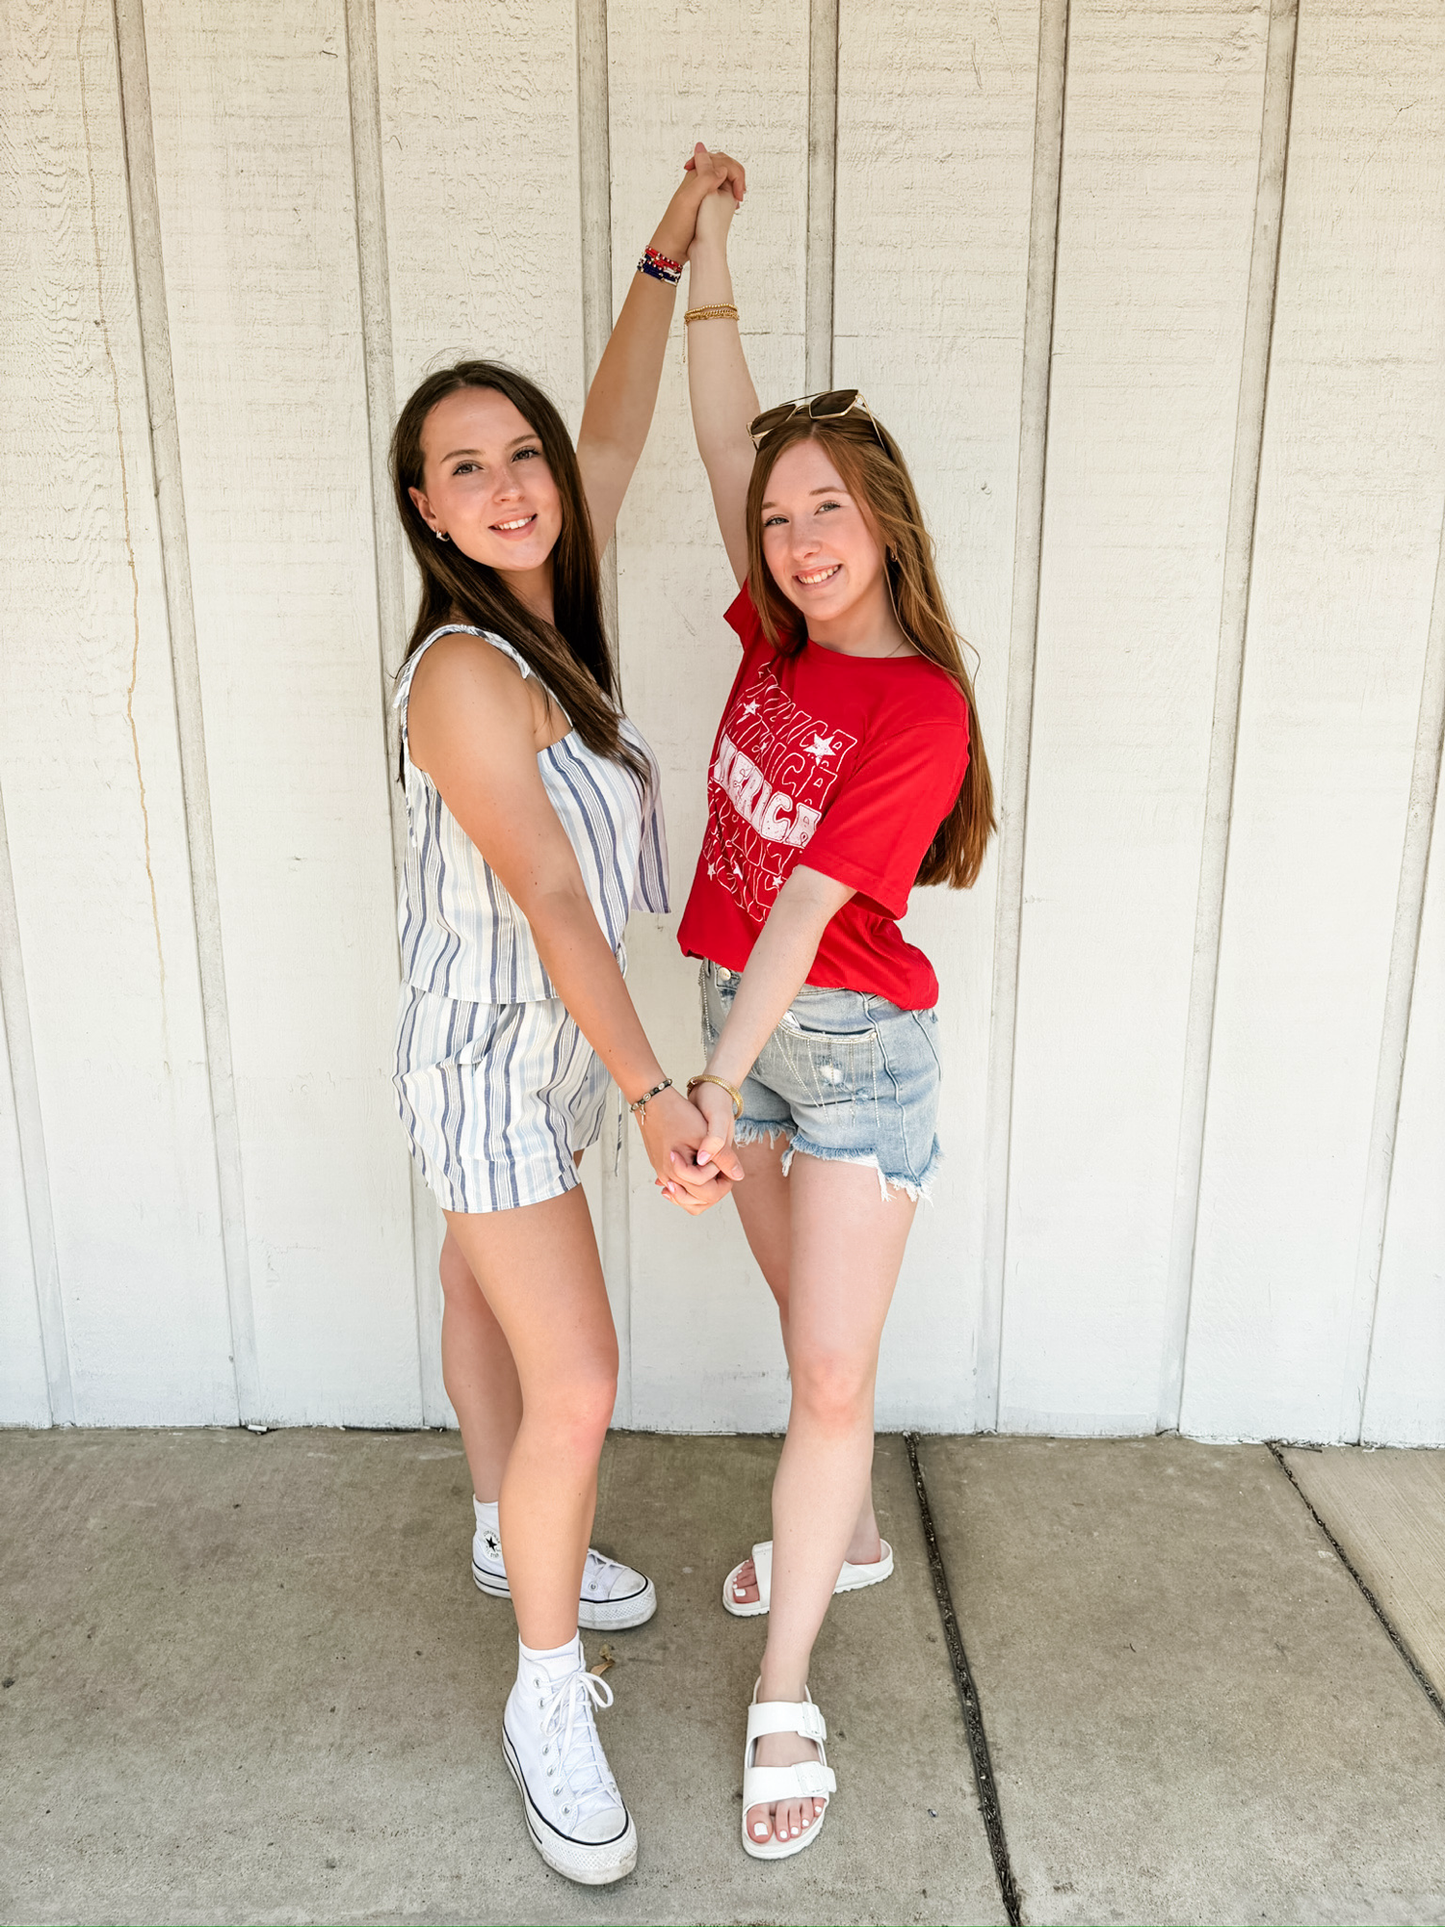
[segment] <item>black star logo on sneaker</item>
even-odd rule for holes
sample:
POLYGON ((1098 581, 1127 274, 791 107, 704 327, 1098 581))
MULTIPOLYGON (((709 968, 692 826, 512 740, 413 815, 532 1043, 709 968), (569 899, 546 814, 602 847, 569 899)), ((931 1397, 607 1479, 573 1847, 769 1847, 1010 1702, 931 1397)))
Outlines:
POLYGON ((496 1534, 489 1532, 484 1536, 483 1544, 489 1554, 495 1559, 500 1559, 501 1550, 499 1538, 496 1534))

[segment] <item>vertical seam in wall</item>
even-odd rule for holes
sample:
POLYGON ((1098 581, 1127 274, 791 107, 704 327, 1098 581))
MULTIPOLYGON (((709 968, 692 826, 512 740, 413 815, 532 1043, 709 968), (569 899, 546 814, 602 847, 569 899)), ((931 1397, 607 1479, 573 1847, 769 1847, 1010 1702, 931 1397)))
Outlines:
POLYGON ((809 11, 808 154, 805 265, 805 390, 810 393, 830 388, 833 380, 836 238, 837 118, 840 18, 839 0, 811 0, 809 11))
POLYGON ((976 1430, 997 1428, 1001 1391, 1013 1089, 1026 833, 1043 540, 1068 47, 1069 0, 1041 0, 1036 107, 1021 380, 1020 435, 1004 752, 999 797, 1000 823, 987 1095, 984 1266, 976 1371, 976 1430))
POLYGON ((149 428, 181 769, 182 792, 207 1063, 234 1379, 240 1421, 263 1419, 250 1272, 241 1145, 232 1062, 225 967, 209 793, 202 698, 170 340, 150 98, 143 0, 112 0, 119 73, 123 139, 146 409, 149 428))
MULTIPOLYGON (((575 21, 577 76, 579 213, 581 266, 580 280, 584 383, 589 385, 611 334, 613 318, 612 186, 611 182, 609 50, 607 0, 576 0, 575 21)), ((631 1315, 633 1268, 630 1228, 630 1142, 619 1107, 616 1157, 601 1146, 600 1253, 618 1339, 619 1367, 614 1422, 623 1427, 634 1423, 631 1315)), ((600 559, 604 619, 613 642, 621 695, 623 666, 618 616, 617 534, 600 559)))
POLYGON ((94 155, 85 78, 84 43, 86 7, 82 5, 78 27, 76 52, 84 154, 88 189, 89 215, 96 279, 96 306, 101 345, 110 378, 121 498, 121 531, 131 589, 131 633, 125 711, 135 771, 143 857, 157 954, 162 1031, 167 1034, 166 971, 154 870, 149 806, 135 707, 141 652, 140 586, 132 521, 121 385, 112 343, 112 334, 104 294, 104 265, 98 219, 94 155))
POLYGON ((0 1027, 7 1043, 16 1114, 29 1242, 51 1422, 62 1426, 75 1423, 68 1335, 60 1277, 44 1129, 3 800, 0 791, 0 1027))
POLYGON ((1259 487, 1264 441, 1287 171, 1297 24, 1297 0, 1273 0, 1267 31, 1255 210, 1242 347, 1232 476, 1222 577, 1219 636, 1186 1031, 1174 1194, 1163 1322, 1157 1423, 1161 1430, 1178 1429, 1183 1403, 1215 1013, 1259 487))
MULTIPOLYGON (((610 337, 613 323, 613 275, 609 57, 607 0, 576 0, 575 22, 577 69, 580 278, 584 386, 589 385, 610 337)), ((622 675, 620 638, 617 629, 617 561, 615 534, 601 560, 604 613, 615 647, 618 677, 622 675)))
MULTIPOLYGON (((575 19, 578 102, 580 280, 584 386, 590 384, 611 333, 613 318, 613 272, 607 0, 577 0, 575 19)), ((615 533, 600 561, 605 623, 613 640, 620 692, 623 669, 617 622, 617 554, 615 533)))
POLYGON ((1441 770, 1442 740, 1445 736, 1445 525, 1443 521, 1427 644, 1383 1016, 1382 1029, 1341 1416, 1341 1437, 1355 1442, 1363 1436, 1398 1121, 1441 770))
MULTIPOLYGON (((382 144, 375 0, 346 0, 344 10, 355 229, 368 442, 378 649, 378 722, 391 837, 393 888, 398 886, 405 860, 407 829, 405 799, 396 777, 390 699, 407 644, 402 536, 392 499, 389 470, 390 431, 396 406, 382 144)), ((433 1264, 431 1203, 417 1163, 408 1157, 410 1234, 419 1398, 424 1425, 444 1424, 448 1411, 440 1358, 440 1284, 433 1264)), ((395 954, 400 977, 399 937, 395 954)))

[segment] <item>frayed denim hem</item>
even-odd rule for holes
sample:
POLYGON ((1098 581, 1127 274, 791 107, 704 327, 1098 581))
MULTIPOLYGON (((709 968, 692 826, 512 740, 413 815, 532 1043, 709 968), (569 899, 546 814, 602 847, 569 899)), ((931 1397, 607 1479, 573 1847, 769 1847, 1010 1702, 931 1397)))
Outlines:
MULTIPOLYGON (((744 1116, 736 1121, 734 1128, 734 1143, 740 1146, 766 1141, 772 1148, 780 1136, 791 1141, 792 1133, 788 1125, 776 1121, 760 1122, 744 1116)), ((791 1149, 785 1152, 785 1159, 791 1157, 791 1149)), ((784 1169, 786 1175, 786 1162, 784 1169)))
MULTIPOLYGON (((821 1148, 803 1134, 793 1133, 783 1155, 781 1172, 787 1177, 794 1157, 799 1151, 819 1161, 849 1163, 874 1169, 878 1174, 882 1199, 887 1204, 892 1188, 901 1191, 914 1203, 931 1204, 933 1183, 942 1154, 936 1139, 928 1164, 919 1178, 884 1174, 875 1152, 848 1152, 821 1148)), ((784 1127, 775 1127, 775 1135, 788 1135, 784 1127)), ((761 1128, 756 1127, 756 1136, 765 1135, 761 1128)))

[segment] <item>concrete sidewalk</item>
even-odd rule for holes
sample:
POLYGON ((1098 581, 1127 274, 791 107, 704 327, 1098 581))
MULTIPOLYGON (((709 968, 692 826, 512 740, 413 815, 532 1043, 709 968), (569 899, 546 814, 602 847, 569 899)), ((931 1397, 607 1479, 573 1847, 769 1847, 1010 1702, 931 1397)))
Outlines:
POLYGON ((718 1601, 722 1574, 766 1530, 776 1440, 614 1437, 604 1464, 597 1541, 654 1573, 661 1607, 649 1626, 610 1639, 617 1701, 601 1730, 642 1835, 638 1872, 612 1889, 579 1889, 548 1872, 529 1847, 498 1745, 499 1712, 516 1658, 511 1610, 476 1593, 468 1574, 469 1482, 454 1434, 57 1432, 0 1434, 0 1917, 9 1922, 996 1922, 1012 1873, 1025 1921, 1445 1921, 1445 1720, 1440 1709, 1445 1551, 1445 1453, 1298 1453, 1153 1441, 923 1440, 918 1461, 992 1756, 1003 1830, 991 1851, 905 1442, 878 1441, 880 1511, 899 1564, 893 1581, 836 1602, 817 1649, 812 1690, 828 1716, 840 1792, 818 1845, 782 1866, 751 1862, 738 1845, 743 1717, 764 1625, 728 1618, 718 1601))

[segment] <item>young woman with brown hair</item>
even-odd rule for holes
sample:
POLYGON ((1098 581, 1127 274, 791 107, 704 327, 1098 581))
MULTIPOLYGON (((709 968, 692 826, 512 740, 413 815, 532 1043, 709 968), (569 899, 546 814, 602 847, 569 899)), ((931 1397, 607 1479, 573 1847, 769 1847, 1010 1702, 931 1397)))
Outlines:
POLYGON ((917 1202, 934 1172, 938 1072, 934 970, 897 928, 914 882, 966 887, 976 878, 993 825, 992 794, 970 679, 945 605, 916 494, 897 446, 854 389, 760 411, 741 345, 725 249, 734 200, 700 155, 710 186, 690 253, 688 370, 695 429, 739 595, 727 614, 744 652, 716 739, 709 773, 707 833, 678 940, 702 960, 706 1069, 688 1088, 716 1125, 698 1155, 715 1157, 736 1141, 747 1180, 735 1196, 747 1239, 778 1304, 791 1378, 790 1423, 773 1490, 773 1535, 726 1578, 723 1603, 736 1615, 771 1614, 744 1754, 743 1845, 754 1857, 784 1858, 815 1838, 836 1780, 824 1757, 825 1722, 806 1692, 811 1651, 832 1594, 885 1579, 893 1567, 872 1506, 873 1397, 880 1337, 917 1202))
POLYGON ((503 1716, 503 1746, 534 1845, 555 1870, 589 1885, 620 1879, 635 1863, 638 1837, 598 1739, 593 1710, 613 1695, 584 1665, 578 1624, 610 1630, 640 1623, 656 1609, 652 1581, 589 1548, 598 1460, 615 1399, 618 1351, 593 1230, 575 1166, 597 1136, 612 1081, 638 1117, 648 1158, 693 1212, 715 1201, 742 1168, 726 1148, 700 1169, 694 1155, 708 1125, 662 1073, 624 985, 623 928, 633 902, 666 909, 666 863, 653 757, 621 710, 600 604, 598 564, 649 429, 678 279, 704 193, 743 194, 743 170, 717 156, 703 181, 686 175, 644 255, 590 389, 575 451, 557 410, 530 381, 492 362, 465 362, 425 379, 400 413, 392 448, 397 506, 422 578, 421 608, 396 693, 409 829, 399 908, 403 967, 395 1087, 411 1150, 444 1210, 442 1363, 475 1487, 474 1577, 482 1590, 514 1600, 520 1638, 519 1670, 503 1716))

